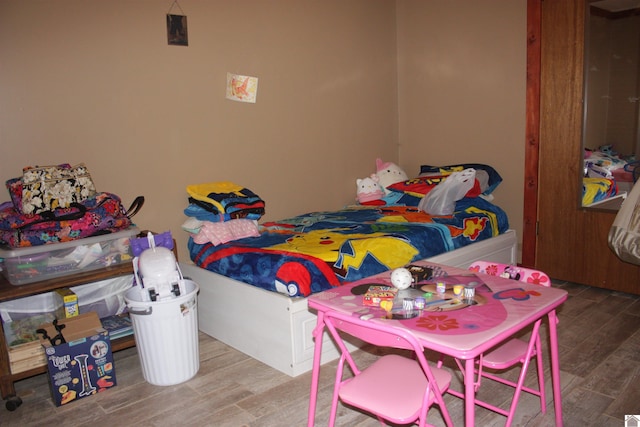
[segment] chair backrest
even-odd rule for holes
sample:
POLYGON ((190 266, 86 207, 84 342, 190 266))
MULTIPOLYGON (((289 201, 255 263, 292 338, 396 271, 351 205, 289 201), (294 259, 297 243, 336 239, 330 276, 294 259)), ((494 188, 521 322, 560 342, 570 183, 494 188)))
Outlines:
MULTIPOLYGON (((336 338, 337 331, 342 331, 360 340, 379 347, 389 347, 410 350, 421 353, 424 351, 423 347, 413 335, 405 329, 383 325, 356 317, 343 314, 336 312, 327 312, 324 316, 325 324, 336 341, 343 341, 336 338)), ((340 346, 340 342, 336 343, 340 346)))
MULTIPOLYGON (((409 406, 409 411, 416 410, 416 419, 420 420, 418 425, 425 426, 428 410, 434 401, 440 406, 447 426, 452 424, 442 396, 442 391, 426 358, 423 347, 415 336, 408 330, 371 319, 364 320, 354 316, 332 311, 324 313, 324 323, 341 353, 337 369, 331 420, 334 420, 338 391, 342 385, 350 382, 351 378, 343 379, 342 373, 346 361, 356 377, 377 363, 367 362, 368 367, 362 370, 358 367, 344 341, 349 336, 376 346, 397 349, 411 350, 411 357, 403 357, 395 352, 383 352, 377 361, 381 362, 373 375, 382 382, 383 388, 393 390, 392 395, 385 399, 385 403, 396 407, 409 406), (414 406, 417 401, 402 394, 406 391, 413 397, 418 397, 421 404, 414 406), (421 396, 416 394, 416 383, 419 387, 424 386, 421 396), (406 382, 406 375, 412 376, 411 387, 406 382), (421 369, 424 379, 415 375, 421 369), (408 369, 408 359, 414 368, 408 369), (393 384, 389 384, 391 377, 395 380, 393 384)), ((383 405, 379 405, 370 399, 371 391, 362 389, 357 393, 375 407, 365 405, 359 406, 351 400, 350 404, 397 423, 401 419, 394 419, 394 414, 386 413, 383 405)), ((447 373, 448 379, 445 384, 440 384, 445 390, 449 387, 450 377, 447 373)), ((362 384, 369 384, 371 380, 370 375, 362 384)), ((354 395, 353 389, 349 393, 352 399, 354 395)))
POLYGON ((354 373, 358 374, 360 370, 355 363, 339 331, 378 347, 411 350, 414 358, 421 366, 428 382, 433 384, 432 390, 439 391, 429 364, 424 353, 424 348, 410 331, 405 329, 382 324, 368 320, 363 320, 358 317, 348 315, 337 312, 325 312, 324 317, 325 325, 342 353, 341 359, 349 364, 354 373))
POLYGON ((551 286, 551 281, 548 275, 541 271, 507 264, 488 261, 475 261, 469 266, 469 270, 478 272, 490 275, 503 277, 527 283, 536 284, 549 287, 551 286))

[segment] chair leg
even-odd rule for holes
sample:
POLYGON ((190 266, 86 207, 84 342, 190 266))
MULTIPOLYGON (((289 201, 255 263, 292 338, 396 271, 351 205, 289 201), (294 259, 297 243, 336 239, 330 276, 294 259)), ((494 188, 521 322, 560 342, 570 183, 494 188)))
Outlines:
MULTIPOLYGON (((436 399, 436 402, 438 405, 442 414, 446 426, 454 426, 447 408, 441 395, 440 399, 436 399)), ((436 365, 438 369, 441 369, 444 363, 445 358, 444 354, 440 354, 438 361, 436 365)), ((422 423, 426 423, 427 416, 429 407, 421 416, 420 419, 422 423)), ((456 359, 454 359, 460 368, 461 367, 460 362, 456 359)))
POLYGON ((541 412, 546 414, 546 396, 545 389, 544 370, 542 358, 542 351, 541 340, 539 334, 538 334, 536 342, 536 358, 537 366, 538 382, 541 412))
POLYGON ((440 354, 438 361, 436 365, 436 366, 439 370, 443 366, 445 357, 444 354, 440 354))
MULTIPOLYGON (((531 338, 524 359, 514 395, 507 418, 506 427, 510 427, 517 408, 518 401, 521 393, 533 350, 539 340, 539 328, 542 320, 538 320, 534 325, 531 338)), ((540 360, 540 355, 538 354, 535 356, 540 360)))
MULTIPOLYGON (((482 353, 476 363, 477 367, 474 371, 477 379, 474 379, 474 388, 476 393, 479 389, 481 384, 481 380, 483 376, 492 377, 489 375, 487 375, 482 372, 482 360, 483 356, 482 353)), ((460 371, 460 372, 464 372, 464 368, 462 364, 459 359, 454 359, 460 371)))
MULTIPOLYGON (((449 427, 453 427, 453 422, 449 413, 448 409, 444 403, 444 399, 441 399, 443 400, 437 404, 439 408, 446 426, 449 427)), ((424 419, 426 424, 427 414, 425 414, 425 418, 424 419)))
POLYGON ((336 418, 339 398, 338 390, 342 379, 345 360, 344 353, 340 358, 336 371, 333 394, 332 399, 332 404, 330 413, 329 424, 328 422, 329 427, 334 427, 336 418))
POLYGON ((434 387, 433 393, 435 398, 431 405, 423 404, 418 419, 418 427, 432 426, 432 424, 427 424, 428 414, 429 410, 434 407, 433 403, 437 404, 446 426, 449 427, 453 427, 453 422, 445 403, 443 395, 447 390, 440 390, 434 380, 433 383, 428 386, 424 399, 429 399, 429 395, 432 393, 431 388, 434 387))

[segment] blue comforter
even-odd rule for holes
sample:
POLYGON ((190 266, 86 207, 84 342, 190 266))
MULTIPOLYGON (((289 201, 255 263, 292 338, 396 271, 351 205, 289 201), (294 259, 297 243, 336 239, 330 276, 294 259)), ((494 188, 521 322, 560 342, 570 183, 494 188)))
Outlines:
POLYGON ((481 198, 463 198, 457 202, 453 216, 431 216, 410 206, 353 206, 338 211, 310 213, 279 221, 262 224, 260 236, 242 239, 222 245, 197 244, 190 239, 188 245, 192 261, 200 267, 255 286, 293 296, 304 296, 408 264, 414 261, 435 256, 501 234, 508 229, 507 216, 501 208, 481 198))

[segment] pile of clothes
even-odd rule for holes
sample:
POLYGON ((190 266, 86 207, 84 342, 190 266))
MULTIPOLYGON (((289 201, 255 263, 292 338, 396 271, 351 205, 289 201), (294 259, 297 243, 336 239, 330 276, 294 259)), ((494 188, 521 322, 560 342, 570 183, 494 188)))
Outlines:
POLYGON ((190 233, 195 243, 199 244, 210 243, 217 245, 247 237, 256 237, 260 235, 258 221, 265 214, 265 202, 251 190, 232 182, 224 181, 187 186, 189 206, 183 211, 189 218, 183 223, 182 228, 190 233))

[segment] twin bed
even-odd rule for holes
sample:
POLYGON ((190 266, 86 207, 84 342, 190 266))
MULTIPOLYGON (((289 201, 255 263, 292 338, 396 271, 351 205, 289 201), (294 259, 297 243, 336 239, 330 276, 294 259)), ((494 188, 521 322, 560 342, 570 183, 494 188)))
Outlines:
MULTIPOLYGON (((314 345, 312 333, 317 317, 307 309, 306 296, 420 260, 466 268, 474 261, 482 259, 514 264, 518 258, 516 233, 509 229, 506 214, 497 206, 481 197, 465 197, 457 201, 454 214, 449 216, 432 216, 417 209, 417 203, 425 194, 414 193, 418 187, 424 192, 425 178, 410 180, 399 193, 394 195, 381 205, 351 206, 336 211, 311 213, 260 225, 260 235, 216 245, 209 242, 197 245, 191 237, 188 245, 192 263, 180 263, 182 273, 199 284, 199 330, 272 367, 294 377, 311 369, 314 345)), ((326 336, 322 359, 323 364, 339 354, 326 336)))

